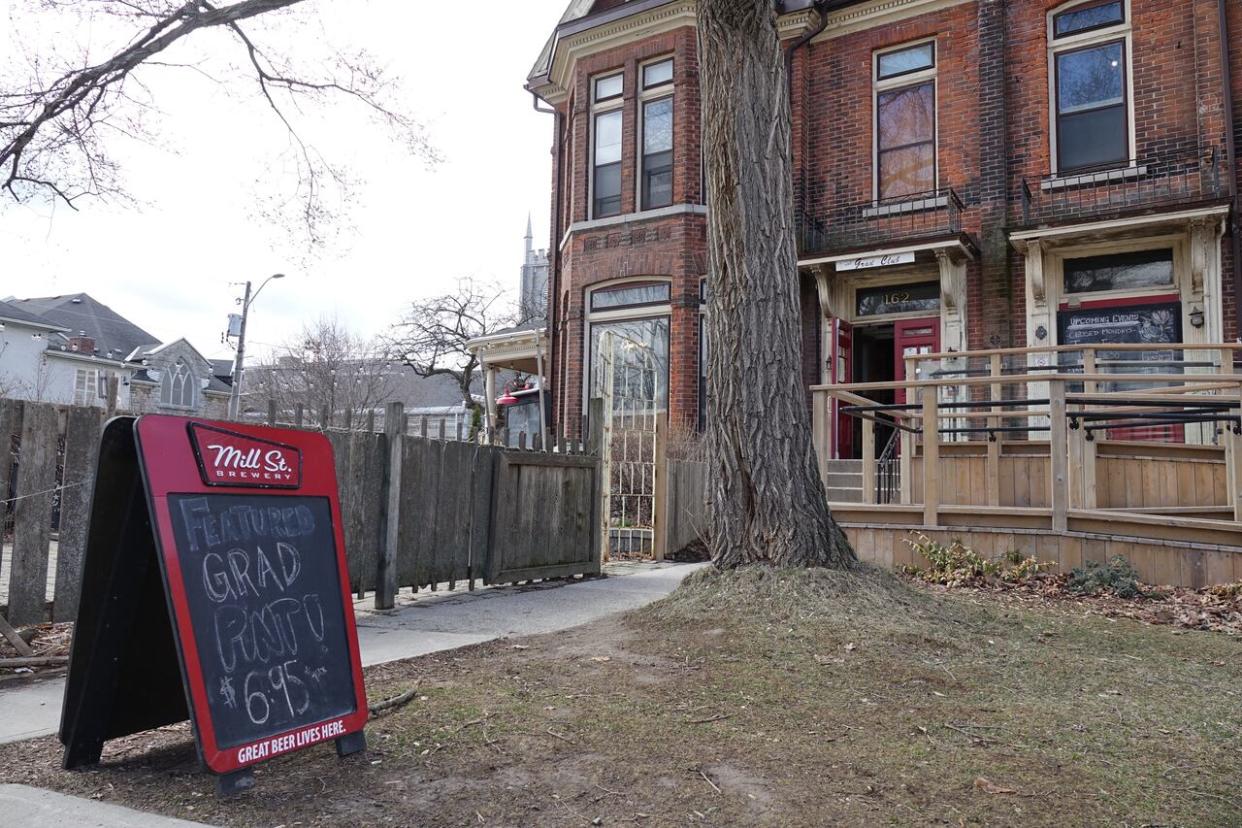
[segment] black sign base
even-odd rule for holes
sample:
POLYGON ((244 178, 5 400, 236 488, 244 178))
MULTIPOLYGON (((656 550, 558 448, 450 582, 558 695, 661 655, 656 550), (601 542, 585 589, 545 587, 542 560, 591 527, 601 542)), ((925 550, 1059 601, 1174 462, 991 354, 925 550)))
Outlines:
POLYGON ((106 740, 186 720, 188 712, 179 664, 134 444, 132 418, 116 418, 108 424, 102 437, 92 519, 84 565, 82 598, 71 651, 69 672, 59 736, 66 749, 62 763, 66 769, 98 764, 106 740))
POLYGON ((220 775, 216 777, 217 794, 222 797, 238 795, 254 787, 256 783, 254 771, 248 767, 231 773, 220 775))
POLYGON ((343 757, 366 750, 366 740, 364 732, 356 732, 334 740, 338 757, 343 757))

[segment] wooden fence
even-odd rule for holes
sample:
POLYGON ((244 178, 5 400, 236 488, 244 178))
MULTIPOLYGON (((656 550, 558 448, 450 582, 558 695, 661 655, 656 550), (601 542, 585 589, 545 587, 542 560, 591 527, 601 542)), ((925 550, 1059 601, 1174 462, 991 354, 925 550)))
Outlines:
MULTIPOLYGON (((435 588, 440 584, 501 583, 599 573, 598 502, 599 461, 576 446, 561 444, 549 452, 407 436, 411 426, 399 403, 384 411, 384 431, 375 430, 375 417, 357 418, 356 428, 321 426, 333 448, 339 485, 351 589, 361 598, 373 591, 377 608, 392 608, 399 588, 435 588)), ((0 400, 0 480, 0 513, 11 519, 11 538, 6 536, 0 563, 0 609, 13 625, 75 619, 103 410, 0 400), (59 508, 59 535, 53 540, 53 515, 59 508)))
POLYGON ((675 555, 687 546, 705 540, 707 463, 698 461, 669 459, 666 465, 664 510, 666 517, 663 522, 665 534, 664 550, 667 555, 675 555))

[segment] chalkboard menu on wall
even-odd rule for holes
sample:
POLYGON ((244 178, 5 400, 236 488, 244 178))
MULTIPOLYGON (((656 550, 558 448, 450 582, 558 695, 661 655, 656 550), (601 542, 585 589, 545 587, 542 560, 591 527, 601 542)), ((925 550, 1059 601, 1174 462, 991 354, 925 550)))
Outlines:
POLYGON ((83 570, 83 599, 75 632, 60 733, 67 768, 98 764, 105 740, 191 718, 201 763, 219 775, 219 790, 228 794, 254 785, 252 764, 331 739, 342 756, 365 749, 363 730, 368 714, 346 565, 332 449, 322 434, 154 415, 111 420, 103 434, 83 570))

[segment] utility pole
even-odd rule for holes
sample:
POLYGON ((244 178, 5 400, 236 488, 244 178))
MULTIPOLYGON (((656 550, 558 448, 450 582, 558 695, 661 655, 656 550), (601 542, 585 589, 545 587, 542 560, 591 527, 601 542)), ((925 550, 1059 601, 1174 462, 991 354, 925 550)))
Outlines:
POLYGON ((245 343, 247 328, 248 314, 251 304, 268 282, 274 279, 284 278, 284 274, 277 273, 267 278, 251 296, 251 281, 246 280, 237 345, 233 369, 233 376, 228 411, 229 418, 233 420, 239 419, 240 413, 240 397, 244 368, 245 343))

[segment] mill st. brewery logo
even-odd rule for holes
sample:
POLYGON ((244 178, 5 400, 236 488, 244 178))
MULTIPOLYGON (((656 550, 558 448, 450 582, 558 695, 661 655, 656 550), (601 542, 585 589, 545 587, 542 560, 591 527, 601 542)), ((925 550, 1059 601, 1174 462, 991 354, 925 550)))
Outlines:
POLYGON ((222 429, 193 421, 188 427, 203 482, 209 486, 217 486, 296 489, 302 485, 302 452, 294 447, 222 429))

